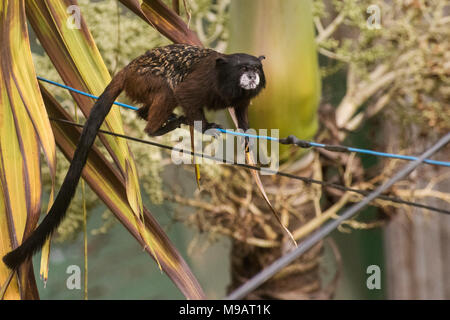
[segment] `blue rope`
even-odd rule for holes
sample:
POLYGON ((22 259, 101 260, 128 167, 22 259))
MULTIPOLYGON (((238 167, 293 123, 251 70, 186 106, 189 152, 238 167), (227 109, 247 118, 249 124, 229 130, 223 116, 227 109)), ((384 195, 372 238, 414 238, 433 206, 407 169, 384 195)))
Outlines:
MULTIPOLYGON (((225 133, 237 136, 242 136, 250 138, 263 139, 274 141, 284 144, 293 144, 303 148, 308 148, 312 147, 321 148, 336 152, 354 152, 362 154, 405 160, 414 161, 418 159, 418 157, 403 155, 381 152, 365 149, 336 145, 328 145, 299 139, 292 135, 286 138, 282 139, 266 136, 262 136, 226 130, 219 128, 218 130, 225 133)), ((91 98, 98 99, 97 96, 84 92, 62 84, 37 76, 37 79, 51 84, 80 94, 91 98)), ((441 161, 426 159, 422 162, 429 164, 441 166, 450 167, 450 162, 441 161)), ((116 105, 137 111, 139 108, 118 102, 114 102, 116 105)))
MULTIPOLYGON (((98 99, 99 97, 73 88, 65 85, 63 84, 58 83, 51 80, 46 79, 39 76, 37 76, 37 79, 51 84, 80 94, 91 98, 98 99)), ((138 108, 136 107, 125 104, 119 102, 115 102, 113 103, 119 106, 134 110, 138 110, 138 108)))

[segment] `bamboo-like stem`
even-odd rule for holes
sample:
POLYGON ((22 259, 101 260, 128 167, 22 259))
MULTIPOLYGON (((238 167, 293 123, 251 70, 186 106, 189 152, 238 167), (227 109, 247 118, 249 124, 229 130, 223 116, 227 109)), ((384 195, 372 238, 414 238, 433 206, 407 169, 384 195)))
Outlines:
POLYGON ((83 232, 84 238, 83 236, 84 244, 84 299, 88 301, 88 249, 87 228, 87 218, 86 199, 85 186, 85 182, 83 179, 81 182, 82 193, 83 213, 83 232))
MULTIPOLYGON (((84 262, 84 300, 88 300, 88 251, 87 228, 87 215, 86 200, 85 183, 84 179, 81 179, 82 199, 83 221, 83 240, 84 262)), ((75 106, 74 111, 76 123, 79 123, 78 110, 76 103, 75 106)))

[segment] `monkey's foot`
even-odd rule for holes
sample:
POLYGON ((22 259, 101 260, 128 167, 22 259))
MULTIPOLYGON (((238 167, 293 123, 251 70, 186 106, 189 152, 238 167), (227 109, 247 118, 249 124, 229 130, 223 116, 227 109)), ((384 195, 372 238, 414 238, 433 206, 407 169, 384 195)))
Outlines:
POLYGON ((181 119, 179 118, 184 118, 185 120, 185 117, 183 116, 178 116, 174 113, 171 113, 171 114, 168 119, 167 122, 168 124, 168 122, 177 121, 175 120, 179 121, 181 119))
POLYGON ((184 116, 180 116, 178 117, 174 114, 172 114, 166 123, 159 129, 152 133, 149 133, 150 136, 159 136, 163 135, 180 127, 182 123, 183 124, 186 124, 187 122, 185 117, 184 116))

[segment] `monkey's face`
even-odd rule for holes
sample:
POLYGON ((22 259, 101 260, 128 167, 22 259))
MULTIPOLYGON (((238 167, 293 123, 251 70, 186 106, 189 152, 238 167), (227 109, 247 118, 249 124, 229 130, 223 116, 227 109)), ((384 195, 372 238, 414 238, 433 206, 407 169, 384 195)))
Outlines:
POLYGON ((258 72, 250 70, 251 71, 244 71, 240 77, 239 83, 240 87, 246 90, 252 90, 257 88, 260 82, 260 77, 258 73, 258 72))
POLYGON ((261 61, 265 58, 262 56, 258 58, 247 54, 231 54, 217 60, 217 64, 219 68, 219 81, 224 89, 226 88, 226 92, 234 98, 238 98, 240 96, 254 96, 258 94, 261 89, 265 87, 265 78, 261 61))

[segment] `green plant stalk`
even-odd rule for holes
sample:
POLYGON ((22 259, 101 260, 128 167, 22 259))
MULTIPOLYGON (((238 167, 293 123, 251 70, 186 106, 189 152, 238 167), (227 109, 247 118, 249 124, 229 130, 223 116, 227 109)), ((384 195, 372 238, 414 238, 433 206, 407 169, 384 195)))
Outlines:
MULTIPOLYGON (((263 63, 267 81, 266 89, 253 101, 253 105, 249 109, 249 120, 252 128, 259 129, 280 129, 280 137, 293 134, 303 139, 312 139, 318 129, 317 109, 320 97, 321 85, 314 34, 311 1, 285 0, 281 1, 263 0, 258 1, 248 0, 232 0, 230 10, 230 31, 229 52, 244 52, 258 56, 265 55, 263 63)), ((280 159, 286 158, 290 153, 288 147, 280 146, 280 159)))

